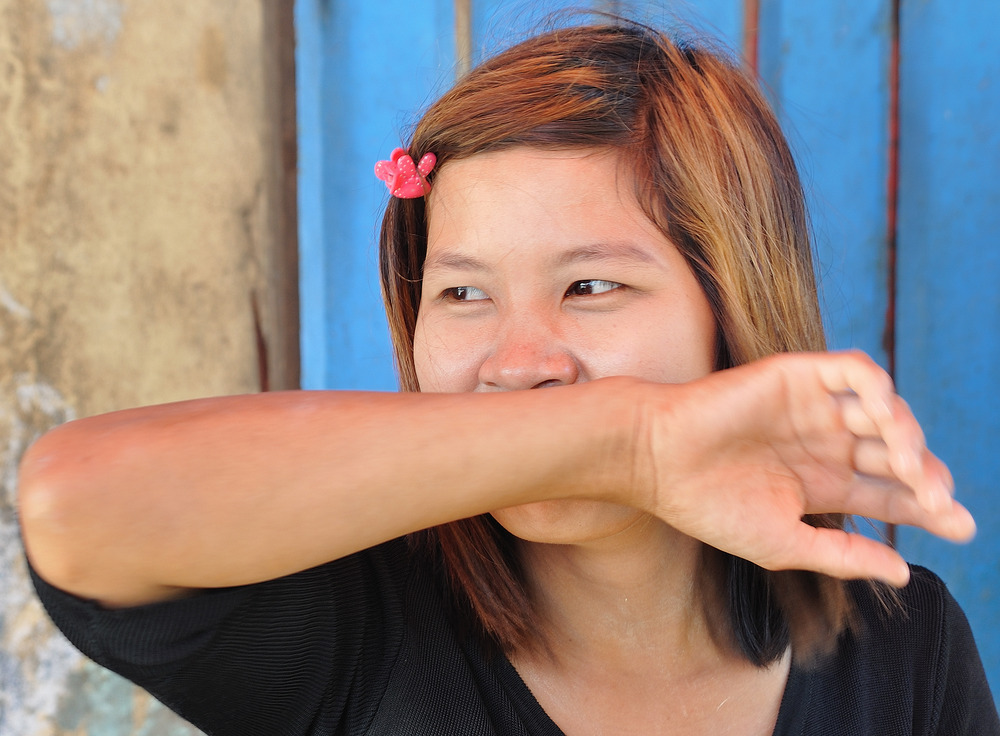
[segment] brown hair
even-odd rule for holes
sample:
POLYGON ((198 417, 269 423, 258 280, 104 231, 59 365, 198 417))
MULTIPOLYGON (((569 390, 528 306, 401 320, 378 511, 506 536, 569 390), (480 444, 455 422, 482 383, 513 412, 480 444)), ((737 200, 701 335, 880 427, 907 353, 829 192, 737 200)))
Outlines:
MULTIPOLYGON (((824 349, 824 343, 802 193, 796 168, 779 126, 755 82, 732 60, 638 24, 617 22, 551 31, 513 47, 475 68, 429 109, 417 125, 408 148, 414 157, 434 151, 440 168, 455 160, 515 146, 550 148, 601 147, 615 149, 632 168, 636 197, 646 215, 685 256, 707 296, 719 326, 718 369, 735 366, 778 352, 824 349)), ((848 622, 849 606, 844 584, 821 575, 802 572, 768 572, 744 560, 706 549, 706 574, 719 581, 725 622, 733 646, 761 667, 779 658, 792 640, 798 656, 829 645, 848 622)), ((537 626, 521 573, 515 540, 489 514, 436 527, 411 537, 441 563, 460 616, 507 652, 532 645, 537 626)), ((402 389, 419 391, 413 360, 413 342, 428 228, 424 200, 389 200, 380 236, 380 265, 383 291, 402 389)), ((844 517, 824 515, 807 518, 813 525, 840 528, 844 517)))

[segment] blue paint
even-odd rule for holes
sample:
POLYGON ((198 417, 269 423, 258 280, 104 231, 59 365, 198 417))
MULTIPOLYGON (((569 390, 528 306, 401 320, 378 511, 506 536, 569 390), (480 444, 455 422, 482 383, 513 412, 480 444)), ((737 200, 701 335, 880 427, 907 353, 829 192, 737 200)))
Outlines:
POLYGON ((300 315, 301 385, 306 388, 322 388, 327 373, 326 314, 324 307, 326 289, 324 232, 325 222, 322 204, 323 132, 320 112, 323 95, 322 52, 323 42, 318 3, 300 0, 295 3, 297 139, 298 147, 298 216, 300 315))
POLYGON ((658 21, 661 27, 678 27, 682 33, 687 28, 697 36, 702 36, 713 42, 721 41, 725 49, 736 55, 741 54, 743 27, 743 0, 692 0, 688 2, 678 2, 670 3, 667 10, 659 12, 659 17, 653 16, 654 22, 658 21))
POLYGON ((713 39, 722 39, 729 49, 738 49, 742 19, 742 0, 676 0, 666 3, 661 0, 634 0, 630 2, 617 2, 606 0, 551 0, 543 4, 533 0, 473 0, 474 59, 479 61, 534 34, 551 28, 599 18, 588 15, 586 11, 610 12, 660 28, 677 29, 685 36, 707 36, 713 39))
POLYGON ((888 74, 891 44, 889 2, 856 2, 852 0, 818 3, 762 1, 758 64, 800 168, 811 217, 825 325, 831 348, 861 348, 885 365, 888 360, 881 343, 887 306, 887 254, 888 74))
POLYGON ((904 531, 899 539, 905 555, 941 573, 970 618, 995 695, 1000 694, 1000 473, 1000 252, 996 245, 1000 226, 1000 56, 1000 4, 925 0, 902 5, 901 124, 901 167, 899 257, 900 292, 897 327, 898 383, 926 430, 930 446, 949 464, 955 477, 958 497, 972 510, 979 524, 978 538, 968 547, 953 547, 916 532, 904 531))
MULTIPOLYGON (((994 479, 1000 475, 1000 398, 1000 250, 993 247, 1000 228, 1000 135, 997 124, 1000 119, 1000 6, 980 3, 964 6, 939 0, 904 1, 897 361, 898 383, 926 428, 931 444, 954 470, 961 498, 978 516, 981 536, 970 547, 956 547, 901 529, 902 552, 941 573, 969 614, 995 693, 1000 689, 1000 507, 994 479)), ((308 387, 393 389, 395 381, 376 280, 375 234, 386 192, 370 171, 375 160, 386 157, 423 106, 451 82, 454 64, 452 0, 352 4, 349 11, 327 0, 299 0, 296 4, 300 171, 300 214, 303 386, 308 387)), ((822 3, 761 0, 759 69, 800 164, 812 214, 825 320, 832 348, 859 347, 886 363, 881 343, 887 304, 886 243, 886 194, 888 135, 889 0, 832 0, 822 3)), ((567 7, 612 9, 659 26, 697 29, 740 48, 743 0, 688 0, 684 2, 550 2, 473 0, 474 53, 477 59, 540 29, 547 12, 567 7)))
POLYGON ((584 11, 599 7, 601 3, 569 0, 551 0, 543 4, 530 0, 472 0, 473 64, 478 63, 502 50, 538 33, 557 27, 572 24, 582 17, 577 11, 584 11))
POLYGON ((302 316, 302 383, 305 388, 322 388, 391 390, 397 386, 377 279, 377 224, 386 199, 385 186, 374 177, 373 166, 404 139, 407 127, 416 121, 419 112, 452 82, 454 70, 454 18, 451 0, 427 1, 423 12, 415 13, 412 2, 385 2, 344 5, 316 0, 300 0, 296 5, 297 61, 299 65, 300 253, 302 316))
POLYGON ((51 33, 52 39, 56 44, 68 49, 74 49, 94 40, 110 45, 114 43, 122 30, 122 20, 124 9, 121 0, 47 0, 47 7, 52 19, 51 33))
MULTIPOLYGON (((377 229, 386 194, 371 172, 375 160, 387 157, 425 106, 450 85, 455 71, 453 0, 424 0, 417 13, 413 3, 396 0, 346 6, 326 0, 299 0, 295 3, 299 163, 299 215, 302 387, 389 390, 397 387, 377 280, 376 257, 377 229)), ((554 11, 576 8, 606 9, 614 4, 593 0, 588 4, 569 0, 547 3, 481 0, 473 3, 474 54, 477 59, 513 43, 553 22, 554 11)), ((741 21, 739 0, 707 0, 701 3, 674 3, 668 12, 655 13, 660 3, 631 3, 630 15, 655 22, 680 17, 710 33, 723 32, 735 46, 741 21)))

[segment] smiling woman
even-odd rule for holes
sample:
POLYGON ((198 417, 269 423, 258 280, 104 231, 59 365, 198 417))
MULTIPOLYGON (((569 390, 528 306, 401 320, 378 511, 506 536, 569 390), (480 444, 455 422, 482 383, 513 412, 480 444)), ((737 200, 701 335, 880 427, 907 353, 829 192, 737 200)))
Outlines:
POLYGON ((550 151, 521 147, 460 160, 442 169, 428 203, 428 248, 415 333, 414 364, 421 392, 511 390, 586 382, 604 376, 629 375, 663 383, 682 383, 708 374, 715 365, 716 332, 714 315, 686 260, 641 211, 630 188, 619 189, 620 156, 610 151, 550 151))
POLYGON ((97 661, 131 678, 210 734, 803 734, 1000 734, 1000 726, 964 615, 939 580, 876 541, 844 531, 845 513, 915 525, 955 542, 971 538, 975 523, 952 495, 949 471, 926 447, 919 425, 882 370, 862 354, 824 354, 799 179, 775 120, 749 78, 729 61, 641 26, 623 22, 561 30, 526 41, 471 72, 421 119, 409 146, 375 168, 392 193, 381 235, 383 287, 404 391, 396 395, 321 391, 219 398, 97 416, 62 426, 34 445, 22 465, 21 521, 39 596, 70 639, 97 661), (870 578, 905 587, 896 594, 850 578, 870 578))
MULTIPOLYGON (((776 353, 824 349, 803 200, 796 168, 773 115, 752 81, 727 61, 691 46, 652 42, 638 26, 590 31, 569 29, 519 45, 477 69, 428 111, 413 135, 413 150, 434 152, 439 169, 428 201, 401 199, 390 202, 383 231, 383 273, 394 340, 404 387, 414 390, 472 391, 584 382, 601 376, 630 375, 662 383, 681 383, 776 353), (598 277, 624 285, 599 299, 562 299, 574 283, 598 277), (439 297, 474 288, 475 304, 445 311, 439 297)), ((723 593, 740 650, 760 666, 783 656, 791 632, 803 657, 836 636, 848 622, 849 606, 842 586, 829 579, 804 577, 775 588, 775 577, 737 558, 727 558, 723 593)), ((472 591, 479 624, 509 650, 537 637, 538 626, 525 597, 520 606, 507 606, 502 590, 489 590, 489 577, 465 554, 499 535, 492 514, 427 532, 431 549, 439 549, 463 591, 472 591)), ((488 558, 505 561, 505 576, 517 568, 498 539, 488 558)), ((821 515, 810 518, 818 526, 842 528, 843 517, 821 515)))
MULTIPOLYGON (((519 147, 459 160, 442 169, 428 201, 428 248, 414 340, 414 365, 421 392, 506 391, 585 383, 606 376, 633 376, 661 383, 683 383, 710 374, 716 361, 716 326, 711 309, 686 260, 639 209, 618 153, 606 150, 549 150, 519 147)), ((553 543, 576 545, 641 533, 660 537, 664 556, 687 554, 690 578, 699 553, 688 537, 665 538, 642 510, 612 503, 565 499, 493 511, 491 515, 510 535, 543 544, 538 553, 554 550, 553 543)), ((636 541, 644 560, 656 555, 648 541, 636 541)))

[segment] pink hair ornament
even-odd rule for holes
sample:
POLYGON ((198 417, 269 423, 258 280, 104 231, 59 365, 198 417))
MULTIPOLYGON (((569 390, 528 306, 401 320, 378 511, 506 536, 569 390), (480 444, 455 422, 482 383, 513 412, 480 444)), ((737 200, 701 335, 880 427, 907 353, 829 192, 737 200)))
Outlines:
POLYGON ((392 151, 390 161, 381 160, 375 164, 375 176, 385 182, 392 196, 403 199, 419 198, 429 193, 431 189, 431 185, 426 179, 436 164, 436 156, 432 153, 425 153, 416 164, 404 148, 397 148, 392 151))

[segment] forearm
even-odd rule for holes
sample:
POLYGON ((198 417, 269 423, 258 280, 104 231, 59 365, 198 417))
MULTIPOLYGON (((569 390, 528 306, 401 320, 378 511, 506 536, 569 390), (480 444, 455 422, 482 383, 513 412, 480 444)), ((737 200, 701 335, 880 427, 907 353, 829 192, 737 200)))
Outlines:
POLYGON ((565 497, 604 498, 629 503, 634 381, 616 379, 554 390, 496 394, 369 394, 330 392, 295 392, 212 399, 126 411, 77 421, 54 430, 29 451, 21 468, 21 515, 26 545, 35 568, 52 582, 76 594, 114 604, 130 604, 167 597, 175 590, 251 583, 307 568, 417 529, 519 503, 565 497))

